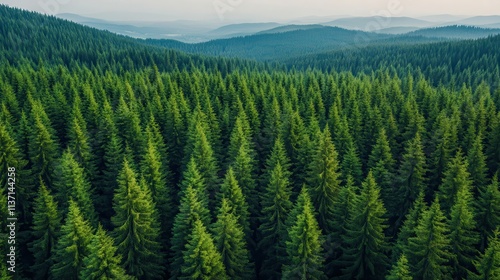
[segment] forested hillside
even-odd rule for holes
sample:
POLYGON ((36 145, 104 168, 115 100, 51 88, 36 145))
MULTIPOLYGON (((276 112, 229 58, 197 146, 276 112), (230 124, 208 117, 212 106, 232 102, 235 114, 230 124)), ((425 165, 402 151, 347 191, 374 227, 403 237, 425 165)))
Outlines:
POLYGON ((417 76, 421 73, 435 86, 442 84, 457 89, 464 83, 476 87, 484 81, 494 88, 500 87, 500 56, 498 50, 500 43, 500 34, 483 39, 433 43, 379 45, 347 49, 319 54, 306 55, 301 57, 287 59, 283 62, 290 68, 305 70, 311 68, 320 69, 324 71, 349 71, 355 74, 360 73, 370 74, 374 69, 391 68, 401 76, 410 72, 417 76))
MULTIPOLYGON (((500 272, 500 195, 498 175, 500 171, 500 88, 487 78, 498 77, 498 54, 493 52, 499 38, 422 46, 414 58, 403 56, 410 47, 387 47, 391 63, 377 63, 370 50, 382 53, 382 47, 366 50, 356 63, 330 68, 325 59, 313 70, 295 70, 241 60, 203 57, 144 45, 137 41, 35 14, 0 6, 0 186, 0 204, 7 205, 9 173, 15 173, 17 232, 15 277, 6 268, 10 244, 2 243, 1 279, 414 279, 496 279, 500 272), (419 71, 413 61, 437 67, 450 79, 466 70, 449 66, 448 56, 467 62, 470 78, 460 83, 435 84, 434 72, 419 71), (424 50, 429 50, 429 60, 424 60, 424 50), (32 35, 26 39, 19 28, 32 35)), ((8 240, 7 207, 0 207, 1 240, 8 240)), ((334 54, 331 65, 340 65, 334 54)))

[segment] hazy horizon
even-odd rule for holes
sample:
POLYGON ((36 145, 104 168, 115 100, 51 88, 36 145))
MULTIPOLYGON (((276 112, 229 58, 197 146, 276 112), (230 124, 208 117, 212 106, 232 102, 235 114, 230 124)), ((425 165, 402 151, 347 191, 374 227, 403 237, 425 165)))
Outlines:
POLYGON ((70 13, 107 20, 122 21, 163 21, 186 20, 198 20, 230 22, 285 21, 316 17, 365 17, 369 16, 418 17, 436 15, 477 16, 500 15, 500 7, 497 0, 481 0, 476 2, 447 0, 441 1, 439 6, 436 6, 434 1, 392 0, 374 0, 369 2, 358 0, 351 1, 341 0, 335 3, 324 0, 311 0, 307 1, 299 0, 276 0, 272 1, 258 0, 187 0, 180 2, 170 0, 162 1, 145 0, 140 2, 128 0, 91 0, 87 1, 67 0, 40 0, 21 2, 17 0, 0 0, 0 3, 28 10, 54 15, 61 13, 70 13))

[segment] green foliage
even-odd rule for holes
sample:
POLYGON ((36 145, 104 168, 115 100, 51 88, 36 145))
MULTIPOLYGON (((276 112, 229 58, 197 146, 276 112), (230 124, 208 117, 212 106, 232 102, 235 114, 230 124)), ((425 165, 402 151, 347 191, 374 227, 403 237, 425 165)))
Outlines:
POLYGON ((412 280, 413 278, 411 275, 409 266, 408 261, 405 255, 403 254, 393 266, 389 273, 386 277, 386 280, 412 280))
POLYGON ((228 279, 222 259, 220 254, 215 247, 213 239, 207 231, 202 221, 198 220, 194 224, 192 232, 188 238, 188 242, 186 245, 186 249, 183 254, 184 260, 181 270, 182 270, 182 276, 178 279, 195 279, 200 280, 204 279, 209 280, 223 280, 228 279))
POLYGON ((32 268, 36 279, 47 279, 49 275, 49 270, 52 265, 53 260, 50 256, 54 254, 56 241, 59 235, 61 224, 61 217, 58 211, 56 203, 44 184, 42 183, 39 190, 38 196, 35 201, 34 208, 32 234, 34 241, 29 245, 35 259, 35 263, 32 268))
POLYGON ((495 175, 492 180, 491 184, 485 187, 479 187, 479 196, 476 202, 477 216, 476 214, 477 225, 480 235, 481 239, 480 244, 480 250, 483 251, 486 247, 488 236, 493 233, 496 228, 500 226, 500 196, 499 183, 497 175, 495 175))
POLYGON ((261 270, 262 277, 270 279, 280 279, 282 260, 286 252, 280 240, 286 237, 287 230, 285 222, 289 213, 292 208, 292 204, 290 200, 291 192, 291 188, 287 174, 283 169, 280 162, 278 162, 270 175, 270 181, 261 197, 261 204, 262 208, 261 223, 259 231, 263 237, 259 244, 259 250, 263 253, 264 258, 261 270))
POLYGON ((126 274, 125 269, 121 267, 121 256, 116 254, 117 248, 113 245, 114 241, 100 225, 92 240, 88 246, 89 255, 83 259, 83 267, 80 272, 80 279, 86 279, 107 280, 116 279, 130 280, 136 279, 126 274))
POLYGON ((205 226, 208 226, 210 219, 209 212, 205 205, 202 204, 199 191, 195 188, 199 187, 193 184, 189 184, 184 189, 179 208, 179 212, 175 217, 172 231, 171 246, 170 250, 172 256, 170 260, 171 266, 170 273, 171 279, 176 279, 180 276, 182 264, 184 263, 183 252, 188 241, 187 237, 193 231, 194 224, 197 220, 201 220, 205 226))
POLYGON ((334 208, 335 199, 338 195, 340 188, 340 182, 339 163, 337 159, 337 153, 334 146, 329 129, 327 126, 321 135, 315 151, 314 157, 311 163, 308 171, 309 175, 307 184, 310 188, 312 201, 318 212, 318 221, 322 230, 327 234, 331 231, 331 224, 333 220, 332 212, 334 208))
POLYGON ((163 273, 163 257, 160 252, 159 233, 160 229, 154 202, 152 200, 150 191, 144 184, 144 182, 137 182, 135 173, 126 159, 118 178, 118 188, 115 192, 113 203, 113 208, 116 214, 112 217, 111 221, 114 227, 112 234, 118 251, 123 257, 122 263, 128 274, 146 279, 160 279, 163 273))
POLYGON ((448 263, 452 256, 450 252, 450 239, 448 227, 446 223, 446 218, 440 208, 439 200, 436 199, 432 204, 429 209, 422 213, 415 230, 415 236, 408 239, 408 249, 406 253, 410 262, 414 278, 419 279, 451 279, 451 271, 448 263))
POLYGON ((496 279, 500 277, 500 245, 498 237, 499 233, 497 229, 488 241, 488 246, 484 254, 481 254, 479 260, 474 261, 475 266, 479 274, 470 273, 468 279, 481 280, 491 280, 496 279))
POLYGON ((469 172, 467 171, 468 163, 464 158, 461 152, 458 152, 456 156, 450 162, 444 174, 444 178, 442 183, 439 188, 439 196, 444 213, 449 213, 450 209, 456 202, 459 192, 464 190, 471 191, 472 189, 472 183, 469 172))
POLYGON ((374 279, 380 277, 384 274, 388 264, 388 259, 386 255, 389 248, 384 231, 387 227, 387 221, 385 220, 386 210, 380 198, 380 189, 376 183, 371 171, 363 183, 359 197, 356 198, 349 214, 349 221, 346 227, 346 233, 344 237, 345 246, 342 258, 346 265, 346 269, 343 269, 343 278, 350 279, 361 279, 370 278, 374 279))
POLYGON ((214 243, 218 251, 222 257, 222 262, 226 268, 227 276, 231 279, 252 279, 253 271, 253 267, 249 260, 250 254, 247 248, 243 228, 237 218, 237 213, 231 205, 230 201, 225 198, 222 198, 221 205, 218 211, 217 220, 213 226, 214 243))
POLYGON ((54 279, 72 279, 77 280, 82 269, 84 258, 90 254, 89 249, 89 245, 93 235, 91 226, 81 213, 77 204, 71 200, 69 202, 69 209, 64 223, 61 228, 60 237, 57 242, 55 252, 52 256, 53 260, 52 261, 53 264, 50 270, 50 277, 54 279))
POLYGON ((297 213, 299 214, 294 218, 295 222, 289 227, 288 240, 286 244, 287 260, 284 265, 282 275, 283 279, 326 279, 323 268, 324 262, 324 258, 322 250, 322 238, 321 231, 317 222, 310 198, 305 188, 301 193, 300 202, 295 207, 291 215, 297 213))

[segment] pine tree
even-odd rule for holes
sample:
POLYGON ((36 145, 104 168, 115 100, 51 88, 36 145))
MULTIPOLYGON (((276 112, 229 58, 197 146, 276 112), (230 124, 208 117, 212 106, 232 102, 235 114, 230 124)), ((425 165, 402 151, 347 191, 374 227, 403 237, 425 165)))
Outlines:
POLYGON ((54 181, 54 187, 56 190, 56 198, 63 209, 63 213, 65 213, 68 206, 68 199, 72 199, 78 206, 84 218, 89 221, 93 225, 97 225, 97 215, 94 207, 92 198, 93 196, 91 186, 84 170, 75 159, 72 152, 68 148, 63 154, 57 166, 55 174, 58 175, 54 181))
POLYGON ((226 273, 222 258, 220 254, 215 247, 213 239, 207 231, 205 226, 202 221, 196 219, 192 232, 188 238, 188 242, 186 245, 186 249, 183 254, 184 258, 181 270, 183 275, 178 279, 207 280, 222 280, 229 279, 226 273))
POLYGON ((472 204, 472 194, 470 189, 459 189, 456 198, 455 204, 451 209, 451 219, 449 220, 450 238, 452 240, 450 253, 453 255, 452 262, 455 278, 459 279, 467 276, 469 271, 472 267, 472 261, 476 253, 475 245, 478 243, 479 236, 475 229, 476 225, 473 205, 472 204))
POLYGON ((481 135, 477 135, 476 139, 473 141, 472 146, 469 150, 467 159, 469 164, 468 166, 468 170, 470 174, 473 185, 477 187, 485 186, 487 183, 487 176, 488 172, 486 160, 486 157, 483 152, 483 145, 482 143, 483 139, 481 135))
POLYGON ((388 246, 384 231, 387 227, 384 217, 386 213, 383 203, 380 198, 380 190, 375 181, 371 171, 362 185, 361 192, 351 209, 350 218, 346 228, 347 232, 344 238, 345 245, 343 259, 346 265, 345 269, 343 269, 343 278, 348 279, 364 279, 369 278, 374 279, 379 278, 384 274, 389 261, 385 254, 388 250, 388 246))
POLYGON ((237 219, 238 223, 242 227, 246 237, 250 239, 251 236, 249 220, 250 216, 248 208, 248 204, 243 194, 238 182, 235 177, 232 167, 230 167, 227 172, 223 183, 221 186, 221 191, 219 195, 219 205, 221 205, 222 200, 226 199, 232 212, 237 219))
POLYGON ((175 217, 173 225, 171 243, 171 258, 170 262, 171 266, 170 271, 170 279, 178 279, 181 273, 181 268, 184 262, 183 252, 188 241, 188 237, 193 229, 195 221, 201 220, 207 227, 210 221, 210 218, 208 210, 200 201, 200 194, 195 185, 190 184, 186 186, 182 193, 184 195, 182 196, 179 208, 179 212, 175 217))
POLYGON ((193 150, 191 154, 191 159, 193 159, 196 163, 200 173, 205 183, 206 188, 208 192, 209 197, 208 198, 210 212, 215 213, 215 194, 219 192, 219 182, 218 173, 219 169, 217 165, 216 158, 211 145, 207 138, 204 130, 201 124, 197 124, 195 138, 193 146, 193 150))
POLYGON ((458 191, 463 189, 472 190, 472 183, 469 172, 467 171, 468 167, 468 163, 466 159, 465 160, 460 150, 455 157, 451 160, 444 174, 443 182, 439 188, 439 197, 441 202, 442 208, 445 213, 449 213, 452 206, 456 203, 458 191))
POLYGON ((58 239, 54 253, 51 257, 53 258, 52 262, 53 264, 50 270, 51 279, 60 279, 77 280, 82 267, 84 258, 89 255, 88 247, 91 241, 92 235, 92 228, 88 222, 81 213, 77 203, 70 200, 69 203, 69 210, 64 223, 61 228, 61 237, 58 239))
POLYGON ((89 255, 83 259, 83 266, 80 272, 80 279, 90 279, 107 280, 116 279, 131 280, 136 278, 134 278, 126 274, 125 269, 121 265, 121 256, 116 254, 117 248, 113 245, 114 241, 111 237, 107 235, 106 231, 99 225, 98 229, 92 240, 88 246, 89 255))
POLYGON ((286 237, 286 227, 285 223, 288 213, 292 208, 292 204, 290 200, 291 192, 291 187, 289 183, 289 179, 283 170, 280 163, 278 162, 271 174, 270 181, 265 191, 261 196, 261 205, 262 209, 261 220, 261 224, 259 228, 262 238, 259 244, 260 251, 263 253, 264 257, 261 270, 261 276, 270 279, 280 279, 282 261, 285 254, 285 249, 279 241, 286 237))
POLYGON ((59 234, 61 223, 61 218, 57 208, 57 203, 42 182, 36 199, 35 199, 33 220, 32 233, 33 241, 30 245, 30 251, 33 253, 35 260, 32 270, 36 279, 47 279, 49 274, 49 270, 52 265, 53 259, 49 258, 54 254, 56 241, 59 236, 59 234))
POLYGON ((397 236, 397 240, 392 252, 393 260, 397 260, 402 253, 408 255, 409 245, 409 238, 417 236, 415 231, 419 221, 424 213, 427 209, 427 206, 424 200, 424 194, 422 191, 408 213, 401 227, 397 236))
POLYGON ((322 250, 322 235, 317 221, 315 215, 310 198, 305 187, 301 193, 300 203, 297 204, 291 214, 299 213, 294 219, 295 221, 289 229, 288 236, 288 240, 286 243, 287 260, 283 267, 282 275, 283 279, 326 279, 324 272, 324 256, 322 250))
POLYGON ((97 194, 95 203, 97 212, 99 210, 102 224, 106 228, 111 228, 111 222, 110 220, 113 212, 112 207, 113 194, 118 187, 118 183, 117 179, 123 164, 123 154, 124 152, 121 140, 115 132, 110 132, 109 138, 104 149, 104 153, 103 158, 104 164, 99 186, 95 189, 97 194))
POLYGON ((399 186, 394 196, 393 202, 388 204, 391 210, 390 213, 400 213, 396 226, 401 224, 403 217, 407 214, 413 203, 421 192, 425 190, 426 159, 423 150, 420 134, 418 132, 414 139, 407 142, 407 144, 403 158, 399 168, 397 181, 399 186))
POLYGON ((217 249, 221 254, 223 263, 226 269, 227 274, 230 279, 252 279, 253 274, 252 265, 249 260, 250 255, 245 240, 245 235, 242 227, 237 218, 236 212, 231 205, 231 203, 227 198, 222 198, 221 205, 218 211, 217 220, 213 226, 213 233, 215 245, 217 249))
POLYGON ((450 272, 450 267, 447 265, 452 256, 449 251, 450 245, 449 230, 446 223, 446 219, 440 207, 439 201, 437 198, 432 204, 429 209, 424 212, 421 217, 415 230, 415 237, 410 237, 408 241, 409 245, 407 253, 411 265, 413 276, 417 279, 451 279, 450 272))
POLYGON ((171 189, 168 187, 165 175, 163 164, 160 153, 157 149, 156 144, 151 137, 149 137, 146 151, 141 162, 141 173, 145 181, 147 187, 151 193, 151 196, 156 206, 157 213, 159 214, 159 221, 164 232, 165 233, 169 234, 171 229, 173 213, 173 207, 171 199, 171 189))
POLYGON ((157 220, 157 215, 154 202, 152 202, 150 191, 145 187, 137 182, 135 173, 130 166, 126 159, 118 178, 118 182, 119 186, 115 193, 113 200, 113 208, 116 214, 112 217, 111 221, 114 227, 112 234, 119 253, 124 257, 122 263, 128 274, 146 279, 160 279, 163 273, 163 257, 160 251, 159 234, 159 224, 157 220))
POLYGON ((357 189, 354 185, 354 180, 349 176, 346 181, 346 185, 341 188, 339 195, 335 200, 333 211, 333 215, 334 219, 332 223, 332 229, 331 233, 327 235, 325 245, 327 254, 327 273, 329 277, 338 276, 343 266, 342 262, 340 261, 343 252, 342 247, 345 247, 343 243, 343 238, 346 234, 346 228, 350 218, 349 214, 353 212, 354 202, 357 196, 356 193, 357 189))
POLYGON ((389 144, 386 134, 385 129, 382 128, 379 133, 379 136, 376 143, 373 148, 369 158, 368 167, 373 173, 375 179, 379 187, 380 185, 382 198, 386 205, 390 205, 390 201, 394 194, 394 190, 393 188, 395 173, 394 169, 395 165, 395 161, 393 158, 389 144))
POLYGON ((479 248, 482 253, 487 245, 487 241, 488 237, 496 228, 500 226, 500 194, 498 177, 499 176, 495 175, 492 180, 491 184, 485 187, 479 187, 479 196, 476 202, 477 215, 476 216, 477 223, 477 227, 479 231, 481 239, 479 248))
POLYGON ((484 254, 480 254, 479 260, 475 261, 474 262, 478 274, 470 273, 468 279, 477 280, 492 280, 500 278, 500 248, 499 233, 497 229, 493 234, 488 241, 488 246, 484 254))
POLYGON ((318 221, 322 230, 327 234, 331 231, 331 223, 333 219, 332 213, 335 199, 338 195, 340 188, 339 171, 339 164, 337 160, 337 153, 334 145, 331 139, 331 135, 328 127, 326 127, 319 140, 313 160, 310 164, 309 171, 308 185, 310 188, 312 201, 318 212, 318 221))
POLYGON ((88 134, 85 127, 81 125, 76 116, 71 123, 68 134, 68 140, 69 138, 68 147, 73 153, 75 159, 84 169, 86 175, 90 182, 93 182, 96 176, 97 171, 95 165, 95 161, 88 137, 88 134))
POLYGON ((39 116, 35 116, 29 140, 29 157, 32 168, 32 173, 35 178, 41 178, 44 182, 50 186, 52 185, 52 180, 56 159, 58 152, 58 145, 53 135, 43 122, 39 116))
POLYGON ((413 280, 413 277, 411 276, 410 269, 406 256, 403 253, 397 262, 390 271, 386 278, 386 280, 413 280))

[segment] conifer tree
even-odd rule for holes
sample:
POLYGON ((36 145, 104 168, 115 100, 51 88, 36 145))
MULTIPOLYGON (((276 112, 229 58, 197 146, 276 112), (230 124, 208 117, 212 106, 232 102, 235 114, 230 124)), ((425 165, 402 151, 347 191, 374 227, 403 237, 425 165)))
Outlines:
POLYGON ((370 155, 368 165, 369 170, 371 170, 378 185, 380 186, 382 198, 386 205, 389 205, 394 192, 393 185, 395 177, 394 171, 395 165, 395 161, 393 158, 389 144, 386 134, 385 129, 382 128, 379 133, 379 136, 376 143, 373 148, 370 155))
POLYGON ((92 236, 92 228, 88 222, 81 213, 77 203, 70 200, 68 213, 64 223, 61 228, 61 236, 58 240, 56 245, 55 252, 52 256, 53 260, 52 261, 53 264, 50 271, 51 278, 56 279, 62 279, 75 280, 79 279, 79 274, 82 269, 83 259, 90 254, 88 249, 92 236))
POLYGON ((455 204, 459 190, 467 189, 468 190, 472 190, 472 183, 469 172, 467 171, 468 167, 468 163, 466 159, 465 160, 460 150, 455 157, 451 160, 444 174, 444 178, 442 183, 439 188, 439 197, 441 202, 442 208, 445 213, 449 213, 451 207, 455 204))
POLYGON ((97 170, 96 172, 95 161, 88 136, 85 126, 83 128, 77 118, 75 117, 71 123, 68 134, 68 140, 69 138, 68 147, 73 153, 75 159, 84 169, 86 175, 90 182, 93 182, 96 176, 97 170))
POLYGON ((253 274, 252 265, 249 260, 250 254, 248 250, 243 229, 237 218, 238 217, 229 200, 224 197, 221 202, 221 205, 218 211, 217 220, 213 226, 213 231, 215 246, 222 257, 222 261, 226 269, 227 274, 230 279, 252 279, 253 274))
POLYGON ((128 274, 146 279, 158 279, 162 277, 163 271, 163 257, 160 251, 160 247, 159 238, 160 230, 154 203, 151 198, 151 194, 149 190, 146 186, 142 186, 137 182, 135 172, 130 166, 126 159, 118 178, 118 188, 115 192, 113 200, 113 208, 116 214, 111 220, 114 227, 112 234, 114 238, 118 253, 124 256, 122 263, 128 274))
POLYGON ((227 199, 227 202, 232 212, 237 219, 239 224, 242 228, 247 238, 251 238, 249 220, 250 216, 248 208, 248 204, 243 194, 238 182, 235 177, 232 167, 230 167, 227 172, 223 183, 221 186, 221 191, 219 195, 219 205, 223 205, 221 203, 223 199, 227 199))
POLYGON ((468 170, 470 174, 473 185, 477 187, 485 186, 487 183, 487 172, 488 174, 487 166, 486 157, 483 152, 483 145, 482 143, 483 139, 481 135, 477 135, 477 136, 473 142, 471 147, 468 151, 468 155, 467 159, 469 164, 468 166, 468 170))
POLYGON ((345 269, 343 269, 343 278, 348 279, 364 279, 368 278, 375 279, 384 275, 388 264, 388 259, 386 255, 388 250, 388 246, 384 231, 387 227, 385 218, 386 212, 383 203, 380 198, 380 190, 375 181, 371 171, 362 185, 361 192, 351 209, 349 221, 346 227, 347 231, 344 237, 345 246, 342 258, 346 265, 345 269))
POLYGON ((291 188, 288 178, 282 168, 281 163, 278 162, 271 174, 269 183, 266 188, 265 192, 261 196, 261 205, 262 209, 261 220, 261 224, 259 228, 262 238, 259 244, 260 251, 263 253, 264 257, 261 270, 261 276, 270 279, 280 279, 282 260, 285 254, 285 249, 279 241, 286 237, 286 227, 285 223, 289 212, 292 208, 292 203, 290 202, 291 188))
POLYGON ((346 228, 350 218, 349 214, 353 212, 354 203, 357 197, 356 192, 356 188, 354 185, 354 180, 349 176, 346 181, 346 185, 341 188, 339 195, 335 200, 333 211, 333 215, 334 219, 332 223, 332 230, 330 234, 326 235, 326 241, 325 243, 327 260, 327 273, 329 277, 338 276, 343 265, 341 260, 344 244, 343 238, 346 234, 346 228))
POLYGON ((113 245, 114 241, 99 224, 98 229, 88 246, 88 250, 89 254, 83 259, 83 266, 80 272, 80 279, 92 279, 107 280, 116 279, 131 280, 136 278, 134 278, 126 274, 125 270, 121 265, 121 256, 116 254, 117 248, 113 245))
POLYGON ((35 199, 32 231, 33 241, 30 245, 30 249, 34 256, 35 262, 32 268, 36 279, 47 279, 49 275, 49 270, 52 265, 52 261, 51 256, 54 254, 56 241, 59 236, 61 221, 60 213, 58 212, 57 205, 52 196, 43 183, 42 182, 36 199, 35 199))
POLYGON ((159 221, 164 232, 169 233, 171 229, 171 222, 173 215, 173 206, 171 200, 172 195, 170 189, 167 184, 162 159, 160 154, 152 137, 149 137, 147 144, 147 149, 141 161, 141 173, 145 181, 147 187, 151 193, 151 196, 156 207, 159 217, 159 221))
POLYGON ((417 279, 451 279, 450 270, 448 263, 451 258, 450 249, 450 245, 449 230, 446 223, 446 218, 440 208, 439 200, 437 198, 432 204, 429 209, 424 212, 421 217, 415 230, 415 236, 408 239, 409 245, 407 252, 413 275, 417 279))
POLYGON ((474 209, 472 203, 472 194, 470 189, 464 188, 460 188, 457 193, 455 203, 451 210, 451 219, 449 220, 450 238, 453 242, 451 244, 450 252, 453 256, 452 261, 455 279, 466 278, 472 266, 472 261, 476 253, 475 245, 478 243, 479 236, 475 229, 476 225, 474 209))
POLYGON ((413 277, 411 276, 410 269, 406 256, 403 254, 395 264, 390 271, 386 278, 386 280, 413 280, 413 277))
POLYGON ((90 225, 97 225, 97 215, 94 207, 92 198, 93 196, 91 186, 84 170, 75 159, 72 152, 68 148, 63 154, 58 165, 55 173, 57 176, 54 182, 54 187, 56 190, 56 197, 60 205, 62 205, 63 213, 66 212, 68 205, 68 199, 72 199, 78 206, 84 218, 92 224, 90 225))
POLYGON ((474 261, 475 266, 478 274, 470 273, 468 279, 477 280, 489 280, 498 279, 500 276, 500 248, 499 233, 497 229, 493 234, 488 241, 488 246, 483 254, 481 254, 478 260, 474 261))
POLYGON ((43 122, 39 116, 35 116, 33 121, 32 128, 29 140, 29 157, 32 168, 32 173, 35 178, 41 178, 44 182, 50 186, 52 185, 52 180, 56 159, 58 152, 58 146, 53 134, 50 131, 43 122))
POLYGON ((188 242, 186 245, 186 249, 183 254, 184 259, 181 270, 183 275, 178 279, 209 280, 224 280, 229 279, 226 273, 222 257, 215 247, 213 239, 207 231, 205 226, 202 221, 196 220, 191 233, 188 238, 188 242))
POLYGON ((322 250, 322 234, 316 219, 312 204, 309 196, 306 191, 302 191, 300 204, 296 205, 293 212, 299 213, 295 218, 293 225, 289 228, 288 239, 286 243, 287 260, 284 265, 282 275, 283 279, 326 279, 324 272, 324 256, 322 250))
POLYGON ((345 181, 349 175, 354 181, 354 183, 359 184, 361 183, 363 178, 362 164, 356 147, 354 141, 350 141, 347 145, 347 150, 342 158, 341 167, 342 179, 345 181))
POLYGON ((206 225, 208 226, 210 219, 208 209, 201 202, 199 197, 201 193, 196 188, 197 186, 193 184, 188 184, 182 192, 183 196, 180 203, 179 212, 175 217, 173 225, 171 242, 170 279, 178 279, 181 273, 181 268, 184 262, 183 253, 188 240, 187 238, 193 229, 195 221, 200 220, 206 225))
POLYGON ((498 112, 496 116, 493 116, 490 125, 490 131, 488 135, 488 146, 486 152, 488 159, 488 168, 492 174, 500 173, 500 112, 498 112))
POLYGON ((399 168, 397 181, 400 187, 396 191, 394 202, 388 204, 392 212, 397 209, 400 214, 398 224, 401 224, 402 219, 408 212, 408 211, 412 206, 412 204, 420 193, 425 190, 425 186, 426 160, 421 141, 420 133, 417 133, 414 139, 408 141, 402 161, 399 168))
POLYGON ((499 176, 495 175, 492 180, 491 184, 485 187, 479 187, 479 196, 476 201, 477 215, 476 214, 477 226, 481 238, 479 247, 481 252, 486 248, 488 237, 496 228, 500 226, 500 194, 498 177, 499 176))
POLYGON ((401 228, 400 229, 397 236, 397 240, 392 252, 393 260, 397 260, 400 255, 404 253, 408 255, 409 245, 409 238, 416 236, 416 228, 423 214, 427 210, 427 206, 424 200, 424 192, 421 192, 406 216, 401 228))
POLYGON ((308 185, 310 188, 312 201, 318 212, 318 222, 323 231, 327 234, 331 231, 331 222, 334 220, 332 215, 334 204, 334 200, 338 195, 340 188, 340 182, 339 163, 337 160, 337 153, 334 146, 329 129, 326 127, 319 140, 314 156, 313 160, 310 164, 309 171, 308 185))

